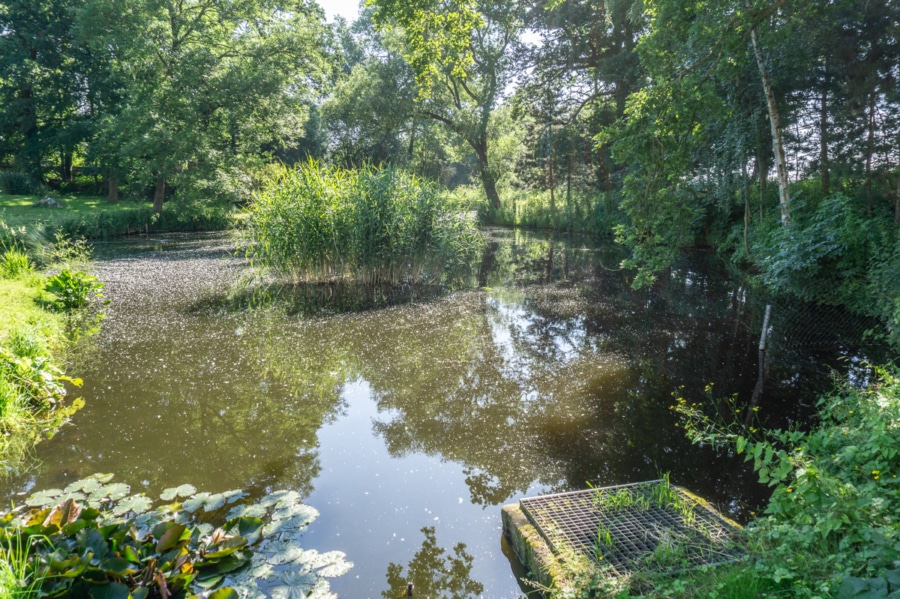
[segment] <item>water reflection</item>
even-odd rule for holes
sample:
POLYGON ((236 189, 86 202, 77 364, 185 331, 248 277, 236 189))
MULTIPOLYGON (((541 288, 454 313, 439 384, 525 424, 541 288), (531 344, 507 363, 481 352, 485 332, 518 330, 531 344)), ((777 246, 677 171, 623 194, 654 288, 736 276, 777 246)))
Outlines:
MULTIPOLYGON (((525 495, 647 480, 669 471, 673 480, 717 502, 739 520, 766 496, 741 459, 690 445, 675 425, 669 406, 676 391, 692 401, 704 401, 703 388, 712 381, 719 396, 748 401, 757 378, 756 349, 763 305, 744 280, 728 276, 708 254, 691 256, 651 288, 633 292, 627 273, 616 270, 617 252, 584 242, 502 231, 493 233, 477 274, 480 288, 438 297, 364 297, 333 302, 335 289, 310 290, 300 303, 314 306, 317 292, 330 298, 325 311, 303 308, 303 318, 278 309, 234 310, 220 307, 248 304, 228 284, 246 276, 248 265, 235 257, 228 239, 216 237, 112 247, 97 269, 112 302, 103 332, 77 353, 73 371, 84 378, 87 406, 53 439, 38 446, 44 471, 11 482, 3 499, 30 487, 60 487, 103 470, 149 494, 186 482, 212 492, 241 487, 256 496, 273 487, 296 489, 323 513, 310 535, 324 550, 341 549, 355 562, 359 578, 335 581, 334 590, 349 597, 376 596, 387 566, 391 594, 410 577, 434 595, 482 584, 488 597, 516 597, 520 590, 497 546, 500 505, 525 495), (402 543, 422 529, 426 539, 414 557, 402 543), (457 552, 438 543, 438 538, 466 544, 457 552), (440 578, 466 566, 452 584, 440 578)), ((796 422, 818 390, 832 386, 826 369, 854 344, 848 335, 815 347, 785 344, 773 356, 762 413, 772 423, 796 422)))
POLYGON ((426 597, 430 599, 468 599, 482 596, 484 585, 470 578, 474 557, 466 551, 465 543, 457 543, 450 554, 437 543, 434 527, 425 527, 420 530, 425 537, 420 547, 405 569, 403 565, 392 563, 388 566, 386 575, 388 588, 380 594, 386 599, 397 599, 405 597, 426 597))

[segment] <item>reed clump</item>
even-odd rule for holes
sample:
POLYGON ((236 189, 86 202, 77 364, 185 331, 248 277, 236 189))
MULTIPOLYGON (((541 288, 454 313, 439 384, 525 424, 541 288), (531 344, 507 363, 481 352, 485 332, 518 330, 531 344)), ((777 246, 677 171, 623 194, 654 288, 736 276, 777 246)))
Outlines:
POLYGON ((327 166, 312 161, 294 169, 286 169, 251 201, 245 223, 245 248, 249 257, 256 263, 303 281, 350 279, 358 283, 387 284, 411 284, 434 283, 459 278, 469 272, 483 245, 474 216, 460 203, 431 183, 394 167, 365 167, 351 170, 327 166))

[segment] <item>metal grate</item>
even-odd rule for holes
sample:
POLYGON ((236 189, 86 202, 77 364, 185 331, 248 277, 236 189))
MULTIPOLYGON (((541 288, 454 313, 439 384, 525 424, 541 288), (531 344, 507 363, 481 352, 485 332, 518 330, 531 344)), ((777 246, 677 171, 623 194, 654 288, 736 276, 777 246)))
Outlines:
POLYGON ((654 485, 669 484, 661 480, 521 499, 521 509, 557 555, 565 557, 565 550, 585 555, 599 566, 612 569, 616 575, 623 576, 642 570, 673 572, 705 565, 714 565, 736 561, 742 557, 744 551, 735 540, 738 529, 703 502, 678 487, 670 487, 679 497, 688 518, 671 505, 659 506, 653 499, 654 485), (626 493, 634 500, 624 506, 608 499, 616 495, 620 498, 626 493), (598 500, 604 493, 607 501, 598 500))

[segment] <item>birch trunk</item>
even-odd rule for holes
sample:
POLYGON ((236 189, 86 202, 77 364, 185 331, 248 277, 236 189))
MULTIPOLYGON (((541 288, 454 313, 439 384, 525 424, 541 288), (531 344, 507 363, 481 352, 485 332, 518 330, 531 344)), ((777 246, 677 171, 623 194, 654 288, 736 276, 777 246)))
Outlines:
POLYGON ((769 76, 766 69, 762 51, 760 46, 756 26, 751 31, 751 40, 756 60, 759 68, 766 97, 768 113, 770 124, 778 185, 782 225, 788 225, 791 221, 791 212, 789 200, 788 177, 782 137, 782 131, 777 104, 769 76))

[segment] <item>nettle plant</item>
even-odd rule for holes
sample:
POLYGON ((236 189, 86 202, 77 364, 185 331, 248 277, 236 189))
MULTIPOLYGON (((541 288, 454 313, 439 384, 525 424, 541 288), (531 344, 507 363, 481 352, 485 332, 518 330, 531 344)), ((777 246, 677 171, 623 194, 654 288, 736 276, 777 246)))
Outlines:
POLYGON ((339 550, 325 553, 302 549, 298 540, 319 513, 301 502, 296 491, 276 491, 251 504, 240 489, 219 494, 200 493, 190 484, 164 490, 157 501, 141 493, 132 494, 128 485, 112 482, 112 474, 97 474, 60 489, 42 490, 0 517, 0 554, 26 556, 19 586, 37 597, 66 597, 90 599, 178 599, 199 596, 214 599, 333 599, 327 578, 343 575, 353 566, 339 550))

